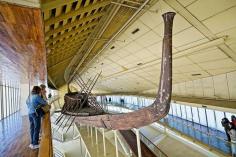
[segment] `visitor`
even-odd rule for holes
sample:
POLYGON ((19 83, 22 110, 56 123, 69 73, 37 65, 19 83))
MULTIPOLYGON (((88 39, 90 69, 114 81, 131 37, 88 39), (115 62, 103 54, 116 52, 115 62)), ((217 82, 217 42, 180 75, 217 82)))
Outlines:
POLYGON ((230 143, 231 139, 230 136, 228 132, 229 128, 228 129, 230 122, 228 119, 229 118, 223 118, 221 121, 221 123, 224 128, 225 132, 227 136, 227 139, 230 143))
POLYGON ((228 123, 229 127, 228 125, 229 130, 228 128, 228 134, 230 135, 231 141, 231 147, 232 157, 236 157, 236 131, 232 123, 228 123))
POLYGON ((28 109, 29 118, 30 126, 30 130, 31 144, 28 146, 32 149, 38 149, 39 147, 39 135, 41 123, 41 116, 36 112, 39 107, 40 109, 40 106, 43 106, 47 104, 47 102, 42 98, 40 94, 41 94, 41 88, 38 86, 34 86, 32 90, 30 95, 28 97, 26 102, 28 109))
POLYGON ((231 117, 231 120, 234 128, 236 128, 236 118, 233 114, 231 117))
POLYGON ((105 103, 107 104, 108 101, 106 95, 105 98, 105 103))
POLYGON ((41 97, 45 100, 47 100, 46 91, 47 93, 46 88, 47 87, 43 84, 40 85, 41 91, 41 97))

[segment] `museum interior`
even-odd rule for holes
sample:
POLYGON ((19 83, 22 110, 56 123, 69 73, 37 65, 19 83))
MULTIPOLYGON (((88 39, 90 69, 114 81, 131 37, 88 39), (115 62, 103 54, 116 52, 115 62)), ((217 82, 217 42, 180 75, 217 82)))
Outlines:
POLYGON ((7 157, 225 157, 236 156, 236 0, 231 0, 0 0, 0 157, 7 157))

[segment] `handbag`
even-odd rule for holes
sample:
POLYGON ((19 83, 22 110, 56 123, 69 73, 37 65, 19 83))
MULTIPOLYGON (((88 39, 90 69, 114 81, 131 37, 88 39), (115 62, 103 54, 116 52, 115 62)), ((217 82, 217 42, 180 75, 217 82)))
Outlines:
POLYGON ((51 106, 50 105, 46 105, 41 107, 44 112, 46 113, 50 111, 51 106))
POLYGON ((40 105, 36 108, 35 109, 36 116, 44 117, 42 116, 46 115, 44 114, 50 111, 50 105, 48 105, 42 106, 40 105))

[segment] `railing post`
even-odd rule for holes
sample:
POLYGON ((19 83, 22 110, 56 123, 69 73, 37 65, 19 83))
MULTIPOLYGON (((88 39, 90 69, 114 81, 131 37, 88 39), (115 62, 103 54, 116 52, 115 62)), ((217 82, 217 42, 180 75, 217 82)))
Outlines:
POLYGON ((98 140, 97 133, 97 128, 95 126, 95 134, 96 140, 96 144, 98 144, 98 140))
POLYGON ((137 128, 134 129, 136 133, 137 145, 138 153, 138 157, 142 157, 141 150, 140 140, 140 136, 139 129, 135 129, 137 128))
POLYGON ((93 128, 94 127, 90 126, 91 130, 90 129, 91 137, 92 139, 93 136, 93 128))
POLYGON ((104 156, 106 156, 106 148, 105 139, 105 135, 104 128, 102 129, 103 137, 103 142, 104 152, 104 156))
POLYGON ((116 151, 116 157, 118 157, 119 156, 118 152, 118 148, 117 135, 117 130, 114 130, 115 143, 116 151))
POLYGON ((89 137, 89 125, 87 125, 87 133, 89 137))

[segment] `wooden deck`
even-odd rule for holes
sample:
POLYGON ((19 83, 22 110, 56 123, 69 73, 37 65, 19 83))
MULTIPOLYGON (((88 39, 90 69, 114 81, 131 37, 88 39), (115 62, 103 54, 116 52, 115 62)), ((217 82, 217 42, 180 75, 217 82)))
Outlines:
POLYGON ((28 147, 30 143, 30 139, 29 124, 28 116, 24 116, 22 117, 19 112, 16 113, 0 121, 0 156, 5 157, 37 157, 38 155, 38 150, 32 150, 28 147))

